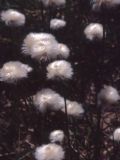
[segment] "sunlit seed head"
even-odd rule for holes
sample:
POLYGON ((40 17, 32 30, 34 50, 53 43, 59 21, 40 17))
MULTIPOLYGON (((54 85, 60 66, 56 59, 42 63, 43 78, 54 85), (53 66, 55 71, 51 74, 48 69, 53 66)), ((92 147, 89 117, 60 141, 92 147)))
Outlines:
POLYGON ((54 36, 50 34, 46 33, 31 33, 29 34, 28 34, 24 40, 22 47, 22 53, 26 55, 30 55, 33 58, 39 61, 44 60, 48 60, 57 58, 58 50, 58 43, 54 36))
POLYGON ((7 26, 23 26, 25 23, 25 19, 26 19, 24 14, 21 13, 16 10, 11 9, 7 9, 9 10, 3 11, 1 13, 1 20, 4 21, 7 26))
POLYGON ((73 70, 70 63, 64 60, 57 60, 59 61, 55 61, 51 63, 47 66, 47 78, 50 79, 57 79, 55 78, 64 79, 71 79, 73 75, 73 70))
MULTIPOLYGON (((75 101, 71 101, 67 100, 66 103, 67 114, 71 116, 78 117, 82 114, 84 113, 84 108, 83 110, 82 104, 79 103, 75 101)), ((66 107, 62 108, 62 111, 65 112, 65 108, 66 107)))
POLYGON ((55 38, 52 34, 44 33, 29 33, 25 38, 23 42, 22 48, 22 52, 25 54, 31 54, 31 49, 33 46, 34 45, 37 43, 38 44, 39 43, 46 44, 54 42, 56 42, 55 38))
POLYGON ((64 132, 61 130, 55 130, 51 132, 49 138, 51 143, 52 142, 53 143, 58 142, 62 143, 64 139, 64 132))
POLYGON ((28 73, 32 71, 32 68, 29 66, 18 61, 10 61, 6 63, 5 63, 1 69, 0 70, 0 79, 1 81, 5 81, 9 83, 11 83, 19 79, 26 78, 28 77, 28 73))
POLYGON ((41 146, 36 148, 34 155, 35 155, 36 160, 60 160, 64 159, 64 152, 63 148, 59 145, 55 144, 45 144, 47 145, 43 145, 41 146))
POLYGON ((50 28, 54 30, 57 30, 66 26, 66 21, 65 21, 61 19, 53 18, 55 19, 51 19, 50 24, 50 28))
POLYGON ((57 58, 57 51, 56 44, 57 46, 56 42, 49 42, 49 43, 44 41, 43 43, 42 41, 39 43, 37 43, 34 45, 33 46, 31 49, 31 57, 36 59, 40 61, 41 60, 49 60, 57 58))
POLYGON ((112 137, 113 140, 120 142, 120 128, 118 128, 114 130, 112 137))
POLYGON ((44 113, 48 110, 55 111, 61 110, 59 109, 63 108, 64 104, 64 99, 57 93, 51 89, 44 89, 38 92, 37 93, 34 97, 34 101, 33 99, 34 104, 40 112, 44 113))
POLYGON ((67 47, 68 46, 62 43, 58 43, 58 56, 62 58, 66 58, 65 59, 69 57, 70 53, 70 49, 67 47))
POLYGON ((110 86, 104 86, 103 90, 102 88, 98 95, 98 103, 99 105, 106 104, 114 104, 118 102, 119 99, 120 101, 120 97, 118 92, 114 87, 110 86))
POLYGON ((30 55, 31 57, 32 58, 33 58, 39 61, 39 63, 42 59, 44 61, 59 58, 57 57, 64 58, 68 58, 70 51, 68 47, 64 44, 60 43, 58 43, 54 36, 52 34, 44 33, 31 33, 27 35, 23 42, 22 47, 22 53, 26 55, 30 55))
POLYGON ((91 41, 96 40, 101 40, 103 37, 103 28, 102 24, 96 23, 91 23, 87 26, 86 27, 84 30, 84 33, 87 39, 91 41))

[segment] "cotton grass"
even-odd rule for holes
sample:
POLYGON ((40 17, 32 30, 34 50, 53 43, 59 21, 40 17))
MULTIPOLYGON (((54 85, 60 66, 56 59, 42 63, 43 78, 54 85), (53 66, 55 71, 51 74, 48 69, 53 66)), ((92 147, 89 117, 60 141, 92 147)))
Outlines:
POLYGON ((54 30, 57 30, 66 26, 66 21, 65 21, 61 19, 53 18, 55 19, 51 19, 50 24, 50 28, 54 30))
POLYGON ((62 97, 57 93, 51 89, 47 88, 48 89, 42 89, 41 91, 37 92, 36 96, 35 94, 33 100, 34 104, 40 112, 44 113, 48 110, 55 111, 57 111, 63 108, 64 106, 64 101, 63 97, 62 97))
POLYGON ((57 79, 55 78, 60 79, 71 79, 73 75, 73 70, 70 63, 64 60, 57 60, 59 61, 55 61, 51 63, 47 66, 47 78, 50 79, 57 79))
MULTIPOLYGON (((84 113, 84 108, 83 110, 82 104, 78 103, 79 102, 67 100, 66 103, 67 115, 75 117, 79 117, 80 115, 84 113)), ((62 110, 65 114, 65 108, 66 107, 62 108, 62 110)))
POLYGON ((117 103, 120 99, 119 93, 118 92, 114 87, 110 86, 104 86, 103 90, 102 88, 98 95, 98 105, 109 105, 117 103))
POLYGON ((16 10, 12 9, 7 9, 9 10, 3 11, 1 13, 1 20, 4 21, 7 26, 23 26, 25 23, 25 19, 26 19, 24 14, 21 13, 16 10))
POLYGON ((67 45, 66 45, 62 43, 58 43, 58 57, 66 59, 68 58, 70 54, 70 50, 67 45))
POLYGON ((36 60, 40 61, 45 60, 43 61, 54 59, 58 58, 56 57, 67 58, 69 56, 69 52, 70 52, 68 47, 66 45, 58 43, 54 36, 52 34, 46 33, 29 33, 24 40, 22 47, 22 53, 26 55, 30 55, 31 57, 36 59, 36 60))
POLYGON ((120 142, 120 128, 118 128, 114 130, 113 135, 113 140, 120 142))
POLYGON ((41 146, 36 148, 34 155, 35 155, 36 160, 60 160, 64 159, 64 152, 63 148, 59 145, 55 144, 45 144, 47 145, 43 145, 41 146))
POLYGON ((84 33, 86 38, 91 41, 96 40, 101 40, 103 37, 103 28, 102 24, 96 23, 90 23, 89 26, 88 24, 84 30, 84 33))
POLYGON ((62 143, 64 139, 64 132, 61 130, 55 130, 51 132, 49 136, 50 142, 53 143, 57 142, 62 143))
POLYGON ((1 69, 0 70, 0 81, 4 81, 9 83, 13 83, 13 82, 23 78, 27 78, 28 77, 28 73, 32 71, 32 68, 29 66, 18 61, 10 61, 6 63, 5 63, 1 69))
MULTIPOLYGON (((29 53, 32 57, 36 56, 34 54, 34 52, 31 52, 32 48, 35 44, 37 44, 41 42, 41 43, 46 44, 47 42, 47 44, 51 42, 55 42, 56 41, 54 36, 50 35, 52 34, 44 33, 29 33, 25 38, 23 42, 22 48, 22 52, 25 54, 29 55, 29 53)), ((42 45, 41 46, 42 48, 42 45)))

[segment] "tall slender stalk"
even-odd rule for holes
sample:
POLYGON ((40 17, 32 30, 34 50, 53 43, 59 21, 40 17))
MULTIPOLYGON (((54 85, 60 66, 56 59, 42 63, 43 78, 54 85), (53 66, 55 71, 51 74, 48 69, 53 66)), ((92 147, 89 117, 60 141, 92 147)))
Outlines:
POLYGON ((68 146, 69 152, 68 156, 68 160, 72 159, 71 158, 70 153, 70 141, 69 128, 69 121, 68 117, 67 110, 66 98, 64 98, 65 105, 65 109, 66 121, 66 133, 67 131, 66 135, 67 133, 68 146))

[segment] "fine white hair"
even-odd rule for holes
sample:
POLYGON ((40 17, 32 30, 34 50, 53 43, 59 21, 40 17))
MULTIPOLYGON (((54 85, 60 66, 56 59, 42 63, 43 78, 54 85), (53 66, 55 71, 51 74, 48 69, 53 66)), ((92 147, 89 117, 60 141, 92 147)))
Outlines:
POLYGON ((10 61, 6 63, 5 63, 1 69, 0 70, 0 81, 5 81, 9 83, 9 82, 11 83, 15 81, 23 78, 27 78, 28 77, 28 73, 32 71, 32 68, 29 66, 18 61, 10 61))
POLYGON ((23 26, 25 23, 25 19, 26 19, 24 14, 21 13, 16 10, 12 9, 7 9, 9 10, 3 11, 1 13, 1 20, 4 21, 7 26, 23 26))
POLYGON ((53 18, 55 19, 51 19, 50 24, 50 28, 54 30, 56 30, 62 28, 66 26, 66 21, 61 19, 53 18))
POLYGON ((89 26, 88 24, 84 30, 84 33, 86 38, 91 41, 96 40, 101 40, 103 37, 103 25, 98 23, 90 23, 89 26))
POLYGON ((43 43, 47 42, 56 41, 54 36, 52 34, 44 33, 29 33, 25 38, 23 42, 22 49, 22 50, 24 54, 30 54, 32 56, 31 50, 33 46, 34 45, 40 42, 44 42, 43 43))
POLYGON ((67 47, 68 46, 62 43, 58 43, 58 56, 62 58, 67 59, 68 58, 70 54, 70 49, 67 47))
POLYGON ((50 79, 57 79, 55 78, 64 79, 71 79, 73 75, 73 70, 70 63, 64 60, 59 60, 55 61, 51 63, 47 66, 47 78, 50 79))
POLYGON ((120 100, 120 97, 118 92, 114 87, 110 86, 104 86, 103 90, 102 88, 98 95, 98 105, 105 104, 113 104, 117 103, 118 100, 120 100))
POLYGON ((56 111, 57 111, 64 107, 64 101, 63 97, 62 97, 57 93, 51 89, 47 88, 48 89, 43 89, 36 94, 33 99, 34 103, 34 104, 38 109, 39 111, 43 113, 47 111, 47 110, 56 111))
POLYGON ((35 155, 36 160, 60 160, 64 159, 64 153, 65 155, 63 148, 59 145, 55 144, 51 143, 53 144, 49 143, 51 144, 46 144, 36 148, 34 155, 35 155))
MULTIPOLYGON (((82 114, 84 113, 84 108, 83 110, 82 104, 78 103, 79 102, 67 100, 66 103, 67 114, 71 116, 78 117, 82 114)), ((62 108, 62 110, 65 114, 65 108, 66 107, 62 108)))
POLYGON ((102 5, 103 5, 109 8, 114 7, 118 5, 120 5, 120 0, 91 0, 92 4, 92 9, 96 11, 99 11, 102 5))
POLYGON ((120 142, 120 128, 116 128, 118 129, 115 129, 111 138, 116 141, 120 142))
POLYGON ((54 36, 52 34, 46 33, 31 33, 29 34, 28 34, 24 40, 22 47, 22 51, 25 55, 29 55, 33 58, 37 59, 39 61, 43 60, 47 60, 54 59, 60 56, 60 57, 65 58, 67 58, 68 57, 70 52, 68 47, 66 45, 58 43, 54 36))
POLYGON ((45 7, 54 5, 57 6, 62 6, 66 4, 66 0, 38 0, 40 1, 45 5, 43 6, 47 6, 45 7))
POLYGON ((61 130, 55 130, 51 132, 49 136, 50 142, 55 143, 55 142, 59 142, 62 143, 64 139, 64 132, 61 130))

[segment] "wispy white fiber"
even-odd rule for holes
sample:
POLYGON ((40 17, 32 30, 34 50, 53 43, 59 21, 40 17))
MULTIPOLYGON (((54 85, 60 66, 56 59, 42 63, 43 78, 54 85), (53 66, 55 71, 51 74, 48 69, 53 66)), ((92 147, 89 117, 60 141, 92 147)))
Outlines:
POLYGON ((50 24, 50 28, 54 30, 56 30, 62 28, 66 26, 66 21, 61 19, 53 18, 55 19, 51 19, 50 24))
POLYGON ((63 97, 62 97, 57 93, 51 89, 47 88, 48 89, 42 89, 41 91, 37 92, 37 93, 34 97, 34 104, 38 109, 39 111, 43 113, 47 111, 47 110, 56 111, 60 110, 64 105, 64 101, 63 97))
POLYGON ((24 40, 22 47, 22 51, 25 55, 29 55, 33 58, 37 59, 38 61, 45 60, 45 61, 47 60, 54 59, 58 57, 67 58, 69 56, 69 52, 70 52, 68 47, 67 46, 63 44, 59 44, 53 35, 48 33, 31 33, 29 34, 28 34, 24 40))
POLYGON ((103 37, 103 25, 98 23, 90 23, 89 26, 88 24, 84 30, 84 33, 87 39, 91 41, 96 40, 101 40, 103 37))
POLYGON ((52 40, 53 42, 56 41, 54 36, 50 35, 52 34, 44 33, 29 33, 25 38, 23 42, 22 49, 22 50, 24 54, 28 54, 32 55, 32 54, 31 50, 34 45, 40 43, 45 43, 43 44, 50 43, 52 40))
POLYGON ((25 23, 25 19, 26 19, 24 14, 21 13, 16 10, 12 9, 7 9, 9 10, 3 11, 1 13, 1 20, 5 22, 6 25, 11 26, 23 26, 25 23))
POLYGON ((118 129, 115 129, 113 133, 112 138, 113 139, 116 141, 120 142, 120 128, 116 128, 118 129))
POLYGON ((28 77, 28 73, 32 71, 32 68, 29 66, 18 61, 10 61, 6 63, 5 63, 1 69, 0 70, 0 81, 5 81, 9 83, 11 83, 15 81, 23 78, 27 78, 28 77))
MULTIPOLYGON (((84 113, 84 108, 83 110, 82 104, 78 103, 79 102, 67 100, 66 103, 67 114, 71 116, 78 117, 82 114, 84 113)), ((62 111, 65 112, 65 108, 66 107, 62 108, 62 111)))
POLYGON ((51 132, 49 136, 50 142, 55 143, 53 142, 58 142, 62 143, 64 139, 64 132, 61 130, 55 130, 51 132))
POLYGON ((57 79, 55 78, 64 79, 71 79, 73 75, 73 71, 72 67, 70 63, 64 60, 57 60, 59 61, 55 61, 51 63, 47 66, 47 78, 50 79, 57 79))
POLYGON ((110 86, 104 86, 103 90, 102 88, 98 95, 98 103, 99 105, 104 104, 114 104, 118 102, 119 99, 120 101, 120 97, 118 92, 114 87, 110 86))
POLYGON ((60 160, 64 159, 64 154, 65 154, 63 149, 60 145, 54 144, 45 144, 47 145, 43 145, 41 146, 36 148, 34 155, 35 155, 36 160, 60 160))
POLYGON ((67 45, 66 45, 62 43, 58 43, 58 56, 62 58, 67 59, 68 58, 70 54, 70 50, 67 45))

